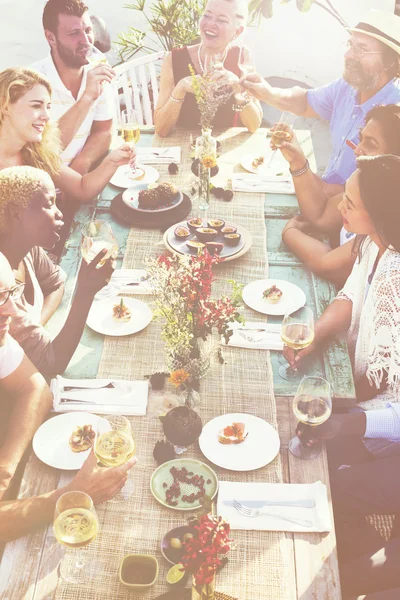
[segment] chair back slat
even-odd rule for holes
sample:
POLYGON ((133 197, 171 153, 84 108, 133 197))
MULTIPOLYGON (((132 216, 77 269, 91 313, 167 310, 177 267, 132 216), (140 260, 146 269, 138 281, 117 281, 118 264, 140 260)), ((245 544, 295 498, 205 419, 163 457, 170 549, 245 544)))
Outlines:
POLYGON ((114 67, 117 74, 112 84, 115 96, 116 118, 117 123, 121 122, 120 115, 122 110, 132 108, 137 110, 139 125, 154 126, 153 113, 158 97, 158 86, 157 67, 159 69, 166 53, 162 51, 156 53, 140 57, 114 67))

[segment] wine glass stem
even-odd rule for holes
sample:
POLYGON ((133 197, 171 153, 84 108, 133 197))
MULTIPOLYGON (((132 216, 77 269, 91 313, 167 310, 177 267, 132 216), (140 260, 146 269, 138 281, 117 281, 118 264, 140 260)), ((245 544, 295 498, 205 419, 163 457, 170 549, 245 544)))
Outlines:
POLYGON ((82 570, 85 565, 84 551, 81 549, 76 549, 75 564, 75 568, 78 570, 82 570))

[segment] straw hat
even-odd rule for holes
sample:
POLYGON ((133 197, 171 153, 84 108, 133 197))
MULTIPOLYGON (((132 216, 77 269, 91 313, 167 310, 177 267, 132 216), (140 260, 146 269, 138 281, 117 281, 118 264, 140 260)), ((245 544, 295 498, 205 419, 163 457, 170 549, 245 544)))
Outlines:
POLYGON ((400 17, 388 12, 373 9, 366 14, 363 20, 358 23, 354 28, 346 28, 347 31, 360 33, 374 38, 380 41, 395 51, 400 55, 400 17))

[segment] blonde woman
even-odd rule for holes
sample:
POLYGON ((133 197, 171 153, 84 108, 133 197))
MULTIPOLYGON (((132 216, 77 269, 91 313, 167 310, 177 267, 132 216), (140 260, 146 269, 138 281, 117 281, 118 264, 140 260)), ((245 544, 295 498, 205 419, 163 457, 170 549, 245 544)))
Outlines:
POLYGON ((8 167, 28 165, 42 169, 50 175, 55 185, 67 194, 82 202, 89 202, 104 188, 119 166, 133 162, 135 158, 135 150, 133 144, 124 144, 109 154, 95 170, 83 176, 61 163, 60 157, 61 147, 59 142, 57 126, 49 121, 49 111, 51 103, 51 88, 46 79, 32 70, 19 68, 11 68, 0 72, 0 170, 8 167))
POLYGON ((95 294, 109 281, 113 271, 113 265, 110 258, 101 268, 96 268, 97 263, 103 258, 105 251, 100 252, 88 265, 84 260, 79 274, 76 291, 69 314, 63 327, 58 335, 53 340, 44 326, 57 308, 62 298, 64 278, 63 272, 50 261, 43 249, 50 249, 59 241, 59 232, 63 224, 62 215, 55 203, 55 186, 49 174, 42 170, 28 166, 16 166, 0 170, 0 251, 4 254, 11 266, 16 282, 23 288, 22 295, 15 301, 19 312, 14 315, 10 327, 10 334, 18 342, 37 369, 47 376, 52 376, 65 370, 80 340, 89 310, 95 294))
POLYGON ((248 13, 247 2, 243 0, 209 0, 199 23, 201 43, 175 49, 165 57, 162 68, 159 97, 154 116, 156 131, 160 136, 167 136, 175 124, 188 128, 199 127, 200 115, 196 104, 189 67, 189 63, 199 77, 206 71, 206 61, 215 59, 219 66, 214 69, 213 76, 221 87, 230 85, 239 96, 232 95, 230 99, 218 109, 213 124, 220 127, 227 127, 235 125, 243 125, 253 132, 260 126, 262 118, 261 108, 256 98, 241 96, 238 82, 242 74, 239 67, 240 59, 249 64, 251 60, 247 49, 233 44, 245 28, 248 13))

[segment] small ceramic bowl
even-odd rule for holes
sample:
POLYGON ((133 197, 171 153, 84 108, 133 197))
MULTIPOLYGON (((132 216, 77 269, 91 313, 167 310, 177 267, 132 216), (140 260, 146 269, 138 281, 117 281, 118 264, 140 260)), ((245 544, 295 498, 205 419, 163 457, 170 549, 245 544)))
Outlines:
POLYGON ((120 563, 119 574, 120 583, 132 589, 139 590, 145 590, 154 585, 158 577, 159 569, 159 565, 156 556, 140 554, 132 554, 124 557, 120 563))
POLYGON ((183 541, 184 541, 183 537, 188 534, 194 534, 195 530, 191 527, 187 525, 182 525, 184 526, 179 526, 172 529, 164 536, 161 542, 161 552, 165 559, 171 564, 177 564, 181 562, 181 559, 184 553, 183 541), (171 540, 177 541, 180 543, 180 547, 175 547, 171 544, 171 540))

